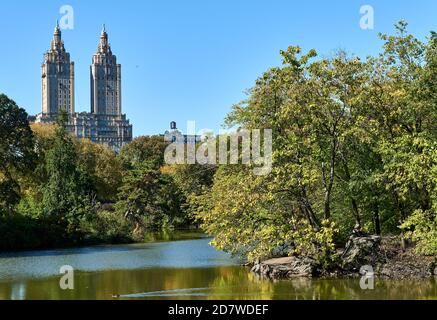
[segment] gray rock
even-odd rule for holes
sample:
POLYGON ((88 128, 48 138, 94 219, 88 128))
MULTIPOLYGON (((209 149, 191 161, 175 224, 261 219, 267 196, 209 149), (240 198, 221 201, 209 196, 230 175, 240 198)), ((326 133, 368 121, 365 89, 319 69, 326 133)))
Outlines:
POLYGON ((293 257, 284 257, 282 258, 272 259, 264 261, 254 265, 251 271, 264 277, 272 279, 279 279, 301 277, 312 277, 315 273, 316 270, 315 265, 315 261, 309 258, 293 257))
POLYGON ((377 236, 368 236, 364 237, 351 237, 349 240, 341 257, 342 263, 342 268, 348 271, 359 271, 362 266, 366 265, 370 265, 375 266, 375 263, 382 261, 384 258, 380 251, 381 237, 377 236))

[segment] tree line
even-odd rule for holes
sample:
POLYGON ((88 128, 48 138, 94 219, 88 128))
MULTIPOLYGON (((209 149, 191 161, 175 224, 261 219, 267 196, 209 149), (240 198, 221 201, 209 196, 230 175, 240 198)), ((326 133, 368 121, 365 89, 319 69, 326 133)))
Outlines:
POLYGON ((183 168, 166 168, 163 162, 164 151, 167 146, 162 136, 143 136, 136 139, 117 154, 108 147, 94 143, 86 139, 78 139, 68 133, 65 127, 66 114, 60 114, 57 124, 28 123, 28 114, 12 100, 2 93, 0 102, 0 249, 6 250, 78 245, 85 244, 142 241, 146 233, 153 230, 195 227, 197 224, 187 208, 187 199, 190 193, 187 188, 183 168))

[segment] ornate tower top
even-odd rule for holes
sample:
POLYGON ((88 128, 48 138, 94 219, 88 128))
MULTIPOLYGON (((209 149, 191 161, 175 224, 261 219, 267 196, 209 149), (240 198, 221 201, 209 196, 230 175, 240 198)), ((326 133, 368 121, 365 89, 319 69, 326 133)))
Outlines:
POLYGON ((111 47, 108 41, 108 35, 106 31, 106 27, 104 23, 103 26, 101 34, 98 48, 97 53, 106 54, 112 54, 111 49, 111 47))
POLYGON ((61 34, 61 31, 59 26, 59 22, 57 19, 54 33, 55 35, 57 34, 61 34))
POLYGON ((62 40, 62 34, 61 30, 59 26, 59 22, 57 21, 54 31, 54 34, 53 39, 51 45, 51 50, 54 51, 60 51, 65 52, 64 44, 62 40))

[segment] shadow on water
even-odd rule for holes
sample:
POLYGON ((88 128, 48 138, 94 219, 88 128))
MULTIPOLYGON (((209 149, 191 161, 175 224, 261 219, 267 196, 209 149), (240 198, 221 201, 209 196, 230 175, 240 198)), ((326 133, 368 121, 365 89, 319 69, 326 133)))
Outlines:
POLYGON ((92 254, 100 252, 117 252, 139 250, 147 249, 151 243, 159 243, 177 241, 192 240, 210 238, 202 233, 194 231, 186 231, 171 231, 151 232, 146 234, 143 243, 126 245, 127 244, 115 245, 100 245, 72 248, 68 248, 30 251, 10 252, 0 253, 0 263, 2 258, 36 257, 40 257, 61 256, 73 254, 92 254))
POLYGON ((57 249, 40 251, 29 251, 6 253, 0 253, 0 263, 2 258, 10 258, 33 257, 50 257, 82 254, 91 254, 105 252, 121 252, 126 251, 143 250, 148 248, 144 245, 139 245, 135 247, 131 245, 117 245, 111 246, 103 245, 99 245, 99 246, 76 248, 57 249))

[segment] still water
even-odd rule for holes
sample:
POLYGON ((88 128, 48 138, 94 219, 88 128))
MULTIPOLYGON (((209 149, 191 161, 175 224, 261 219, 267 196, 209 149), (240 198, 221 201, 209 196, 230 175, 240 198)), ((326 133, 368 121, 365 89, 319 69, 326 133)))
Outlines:
POLYGON ((260 279, 239 265, 239 261, 217 251, 209 245, 210 239, 198 233, 177 232, 165 235, 153 235, 145 244, 106 246, 0 254, 0 299, 116 299, 154 299, 437 299, 437 283, 436 279, 416 281, 384 281, 376 280, 374 290, 361 290, 358 279, 325 280, 315 279, 297 279, 290 281, 269 281, 260 279), (63 265, 71 265, 75 269, 74 290, 61 290, 59 283, 61 276, 59 272, 63 265))

